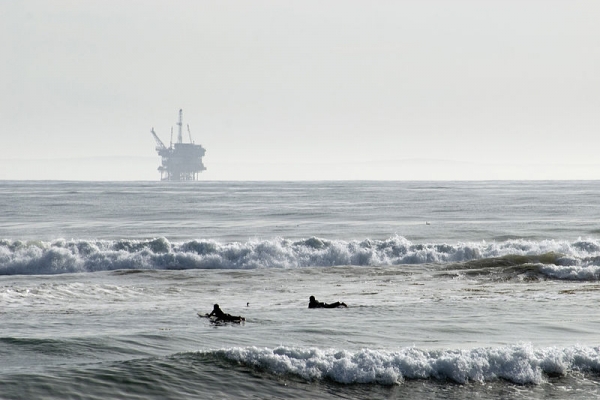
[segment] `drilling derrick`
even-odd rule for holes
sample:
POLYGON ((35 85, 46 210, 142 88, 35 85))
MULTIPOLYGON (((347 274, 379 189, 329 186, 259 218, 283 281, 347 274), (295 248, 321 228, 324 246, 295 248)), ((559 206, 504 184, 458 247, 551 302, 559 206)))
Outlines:
POLYGON ((200 145, 196 145, 192 140, 191 133, 188 128, 190 143, 183 143, 182 126, 183 126, 182 115, 182 111, 180 108, 178 123, 178 135, 176 143, 172 143, 167 148, 152 128, 151 132, 156 142, 156 150, 162 161, 162 165, 157 168, 161 175, 161 180, 174 181, 192 181, 197 180, 198 174, 206 169, 202 162, 202 158, 205 154, 205 149, 200 145))

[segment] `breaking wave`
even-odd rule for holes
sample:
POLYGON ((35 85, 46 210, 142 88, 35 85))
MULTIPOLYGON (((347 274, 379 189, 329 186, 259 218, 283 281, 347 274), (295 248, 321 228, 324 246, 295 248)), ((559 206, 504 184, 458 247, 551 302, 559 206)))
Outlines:
POLYGON ((0 240, 0 274, 55 274, 130 269, 232 269, 318 267, 346 265, 367 266, 388 266, 406 264, 448 264, 476 262, 480 266, 486 264, 494 265, 499 259, 503 265, 539 264, 538 271, 550 279, 600 280, 600 242, 594 239, 570 241, 546 240, 542 241, 522 240, 509 240, 502 242, 478 242, 451 244, 415 244, 399 235, 384 240, 342 241, 314 237, 297 241, 279 238, 270 240, 251 240, 247 242, 222 243, 212 240, 196 240, 171 244, 167 239, 102 241, 86 240, 58 240, 50 242, 34 241, 0 240))
POLYGON ((359 351, 308 349, 288 347, 279 347, 274 349, 251 347, 223 349, 202 354, 220 358, 278 376, 293 375, 309 381, 328 380, 344 384, 371 384, 394 385, 406 380, 425 379, 446 380, 462 384, 470 382, 486 382, 501 379, 518 384, 542 384, 547 376, 564 376, 572 371, 596 373, 600 371, 600 347, 578 347, 560 348, 556 347, 536 349, 529 345, 515 345, 497 348, 480 348, 469 350, 422 350, 415 348, 407 348, 397 351, 379 351, 364 349, 359 351))

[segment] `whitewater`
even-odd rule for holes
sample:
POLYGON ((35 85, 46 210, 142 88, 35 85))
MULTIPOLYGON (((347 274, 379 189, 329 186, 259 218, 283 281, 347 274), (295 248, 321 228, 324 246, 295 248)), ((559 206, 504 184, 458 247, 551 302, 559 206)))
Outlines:
POLYGON ((208 398, 447 398, 464 399, 492 397, 529 398, 588 398, 600 395, 600 319, 595 312, 600 295, 600 182, 184 182, 36 182, 5 181, 0 183, 0 399, 208 398), (240 324, 215 324, 196 314, 210 312, 215 302, 226 312, 247 318, 240 324), (349 308, 307 309, 309 295, 326 302, 345 301, 349 308))

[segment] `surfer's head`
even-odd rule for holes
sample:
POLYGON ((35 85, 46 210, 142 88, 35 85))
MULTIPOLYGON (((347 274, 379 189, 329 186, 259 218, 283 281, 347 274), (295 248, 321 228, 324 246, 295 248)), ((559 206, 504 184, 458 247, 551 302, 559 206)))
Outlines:
POLYGON ((214 309, 220 309, 220 308, 218 304, 214 304, 214 309))
POLYGON ((315 300, 315 297, 314 296, 310 296, 309 300, 312 302, 316 301, 315 300))

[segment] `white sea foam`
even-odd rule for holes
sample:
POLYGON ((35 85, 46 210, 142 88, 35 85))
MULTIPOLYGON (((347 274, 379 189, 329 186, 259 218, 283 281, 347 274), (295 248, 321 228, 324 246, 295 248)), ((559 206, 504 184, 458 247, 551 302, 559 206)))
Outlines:
POLYGON ((359 351, 308 349, 288 347, 280 347, 273 349, 252 347, 223 349, 213 352, 216 356, 277 375, 291 374, 310 381, 326 379, 345 384, 370 383, 389 385, 401 383, 405 379, 425 379, 448 380, 463 384, 474 381, 483 382, 502 379, 519 384, 541 384, 547 375, 567 375, 570 371, 595 372, 600 371, 600 347, 579 347, 559 348, 555 347, 538 349, 526 344, 494 348, 480 348, 469 350, 444 350, 430 351, 413 348, 407 348, 392 352, 371 350, 366 349, 359 351))
POLYGON ((453 263, 507 256, 529 256, 532 263, 541 262, 550 255, 552 266, 540 269, 542 273, 557 279, 598 279, 600 264, 600 242, 594 239, 580 240, 574 242, 551 240, 538 241, 524 240, 510 240, 502 242, 477 242, 450 244, 436 243, 415 244, 400 236, 395 236, 385 240, 371 240, 355 241, 329 240, 313 237, 305 240, 295 241, 280 238, 268 240, 251 240, 247 242, 220 243, 213 240, 197 240, 179 243, 170 243, 167 239, 103 241, 75 240, 59 240, 51 242, 29 242, 0 240, 0 274, 52 274, 127 269, 225 269, 286 268, 316 266, 356 265, 361 266, 384 266, 406 264, 439 263, 453 263))
POLYGON ((600 279, 600 266, 595 265, 579 266, 571 266, 547 265, 540 266, 540 271, 542 274, 551 278, 565 280, 592 281, 600 279))

